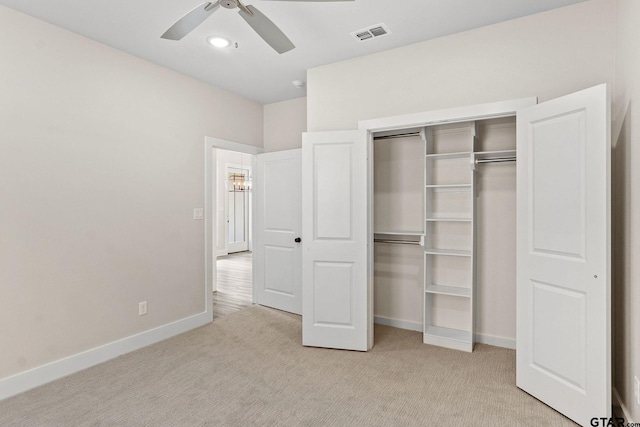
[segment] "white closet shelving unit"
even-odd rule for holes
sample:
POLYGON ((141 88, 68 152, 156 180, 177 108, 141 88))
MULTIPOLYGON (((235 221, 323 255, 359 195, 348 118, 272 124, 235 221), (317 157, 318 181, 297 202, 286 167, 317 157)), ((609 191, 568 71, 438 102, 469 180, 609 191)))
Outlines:
POLYGON ((475 182, 473 170, 476 134, 475 122, 426 127, 425 183, 424 204, 425 221, 424 256, 424 312, 423 343, 472 352, 474 342, 475 271, 476 265, 474 249, 475 235, 475 182))
POLYGON ((463 122, 454 124, 427 127, 424 132, 426 138, 424 210, 425 215, 424 238, 424 314, 423 339, 424 343, 472 352, 476 334, 477 255, 477 196, 478 192, 475 172, 478 164, 486 163, 511 162, 515 160, 515 138, 510 135, 515 127, 511 119, 463 122), (478 129, 484 129, 481 137, 478 129))

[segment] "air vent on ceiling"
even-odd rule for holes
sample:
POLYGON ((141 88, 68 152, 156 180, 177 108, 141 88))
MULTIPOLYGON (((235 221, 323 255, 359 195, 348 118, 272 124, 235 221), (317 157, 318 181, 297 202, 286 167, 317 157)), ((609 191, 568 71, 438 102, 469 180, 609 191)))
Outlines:
POLYGON ((375 38, 386 35, 391 33, 391 32, 386 25, 381 23, 350 33, 354 37, 361 42, 374 39, 375 38))

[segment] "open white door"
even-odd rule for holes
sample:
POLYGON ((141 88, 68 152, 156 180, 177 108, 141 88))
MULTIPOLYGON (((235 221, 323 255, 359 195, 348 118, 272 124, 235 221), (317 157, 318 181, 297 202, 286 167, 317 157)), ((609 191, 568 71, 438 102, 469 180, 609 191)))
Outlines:
POLYGON ((301 242, 301 149, 257 154, 254 192, 255 213, 254 228, 254 286, 256 303, 296 314, 302 314, 301 242))
POLYGON ((517 115, 517 251, 517 386, 582 425, 588 425, 593 417, 611 417, 610 294, 610 147, 609 102, 606 85, 601 85, 519 111, 517 115))
POLYGON ((303 345, 365 351, 373 345, 370 278, 368 272, 368 201, 367 132, 361 131, 350 131, 307 133, 303 134, 303 194, 302 198, 303 224, 303 345))

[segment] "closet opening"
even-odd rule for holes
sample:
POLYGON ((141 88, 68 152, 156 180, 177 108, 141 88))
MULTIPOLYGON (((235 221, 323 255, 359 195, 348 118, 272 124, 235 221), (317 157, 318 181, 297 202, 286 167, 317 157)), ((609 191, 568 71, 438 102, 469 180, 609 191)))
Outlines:
POLYGON ((515 116, 409 128, 373 133, 371 172, 373 183, 373 232, 374 322, 422 332, 424 343, 471 352, 476 341, 515 349, 516 231, 516 129, 515 116))

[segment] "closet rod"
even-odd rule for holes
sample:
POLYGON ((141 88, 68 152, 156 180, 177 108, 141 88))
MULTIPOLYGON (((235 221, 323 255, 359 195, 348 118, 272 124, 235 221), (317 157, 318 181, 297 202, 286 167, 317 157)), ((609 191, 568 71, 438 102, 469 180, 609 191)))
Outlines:
POLYGON ((374 239, 375 244, 376 243, 384 243, 401 244, 420 245, 420 241, 405 241, 401 240, 385 239, 374 239))
POLYGON ((413 133, 408 133, 392 135, 380 136, 376 136, 375 135, 374 140, 386 139, 397 138, 401 138, 411 136, 419 136, 421 132, 411 132, 413 133))
POLYGON ((485 163, 490 163, 509 162, 516 161, 516 157, 508 157, 504 158, 484 159, 478 159, 476 160, 476 164, 485 163))

